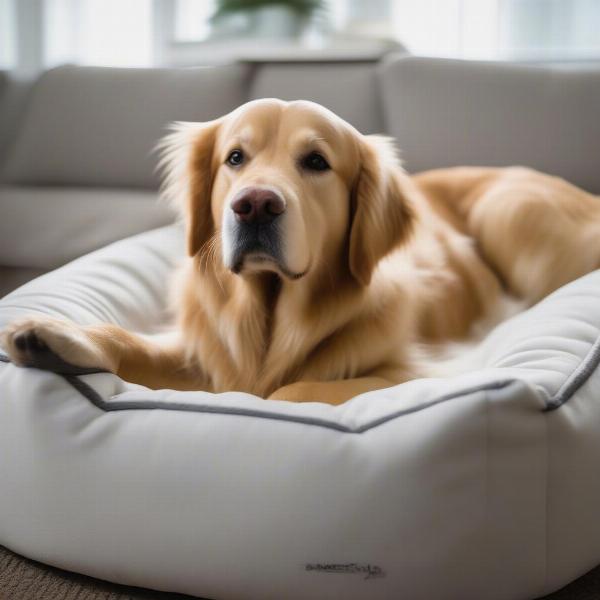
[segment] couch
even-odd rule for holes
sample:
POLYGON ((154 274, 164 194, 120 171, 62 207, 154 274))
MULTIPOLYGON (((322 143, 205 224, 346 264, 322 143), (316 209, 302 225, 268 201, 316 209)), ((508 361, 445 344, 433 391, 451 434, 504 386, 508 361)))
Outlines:
POLYGON ((173 120, 205 121, 220 116, 252 98, 271 97, 315 100, 333 110, 364 133, 385 133, 397 138, 408 171, 459 164, 528 165, 563 177, 591 191, 600 191, 600 173, 596 165, 600 133, 600 69, 561 69, 392 55, 381 60, 360 62, 250 63, 220 67, 176 69, 130 69, 65 66, 46 71, 34 82, 19 81, 8 73, 0 73, 0 297, 27 280, 115 240, 168 223, 174 217, 169 207, 159 201, 156 144, 173 120))

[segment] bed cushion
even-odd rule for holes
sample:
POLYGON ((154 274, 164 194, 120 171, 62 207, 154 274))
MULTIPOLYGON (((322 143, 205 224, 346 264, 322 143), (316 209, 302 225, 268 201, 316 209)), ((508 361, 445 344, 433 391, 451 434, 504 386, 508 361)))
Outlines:
MULTIPOLYGON (((537 306, 496 328, 481 345, 477 370, 454 378, 420 380, 361 395, 336 408, 319 402, 300 404, 264 400, 245 393, 152 391, 105 373, 66 377, 0 362, 0 544, 24 555, 55 566, 122 583, 215 598, 307 599, 478 598, 502 600, 534 598, 555 590, 600 562, 600 479, 600 374, 600 272, 595 272, 555 292, 537 306)), ((43 313, 89 323, 108 321, 149 334, 166 319, 167 280, 182 252, 183 233, 173 226, 123 240, 32 281, 0 302, 0 326, 23 314, 43 313)))
POLYGON ((432 168, 469 164, 497 166, 524 165, 560 176, 592 192, 600 193, 600 171, 597 158, 600 141, 600 67, 577 68, 529 66, 512 64, 417 57, 408 56, 387 62, 380 71, 386 130, 398 140, 408 170, 413 172, 432 168))
POLYGON ((181 69, 143 69, 65 66, 46 71, 35 84, 23 124, 2 175, 3 181, 22 184, 88 185, 153 188, 159 184, 154 170, 157 160, 153 150, 157 142, 166 132, 166 126, 173 120, 205 121, 216 118, 232 110, 245 101, 247 70, 241 66, 206 67, 181 69))

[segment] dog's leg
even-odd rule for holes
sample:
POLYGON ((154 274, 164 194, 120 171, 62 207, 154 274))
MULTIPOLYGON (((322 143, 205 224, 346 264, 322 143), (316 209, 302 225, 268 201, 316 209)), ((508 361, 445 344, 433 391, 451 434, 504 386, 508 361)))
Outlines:
POLYGON ((587 273, 600 267, 600 198, 591 195, 560 179, 526 169, 510 168, 472 204, 468 218, 469 231, 477 241, 477 245, 485 260, 492 266, 511 292, 532 305, 559 287, 587 273))
POLYGON ((0 345, 16 365, 43 369, 65 374, 75 374, 96 371, 110 371, 128 381, 156 389, 165 388, 183 390, 207 389, 207 385, 199 371, 192 369, 186 365, 182 348, 176 345, 164 346, 114 325, 99 325, 83 327, 67 321, 45 317, 33 317, 19 320, 11 324, 0 333, 0 345))
POLYGON ((533 304, 564 284, 600 267, 600 197, 592 195, 561 179, 522 167, 495 169, 471 167, 458 167, 425 172, 415 176, 415 181, 439 212, 460 231, 474 238, 478 252, 512 294, 533 304))
POLYGON ((270 395, 269 399, 297 402, 321 402, 334 405, 338 405, 362 393, 379 389, 390 387, 397 384, 386 379, 378 377, 365 377, 343 380, 320 382, 300 381, 281 387, 270 395))

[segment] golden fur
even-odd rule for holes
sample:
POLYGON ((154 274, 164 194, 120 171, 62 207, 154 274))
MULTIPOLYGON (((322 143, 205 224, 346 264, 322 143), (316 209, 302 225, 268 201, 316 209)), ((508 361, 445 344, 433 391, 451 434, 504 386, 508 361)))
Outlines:
POLYGON ((17 339, 30 333, 67 363, 105 368, 128 380, 155 388, 200 389, 214 392, 242 390, 266 397, 296 401, 321 401, 336 404, 361 393, 429 374, 427 364, 418 358, 418 347, 441 348, 446 342, 472 339, 476 324, 492 322, 507 294, 530 306, 561 285, 598 267, 600 252, 595 250, 600 229, 600 200, 562 180, 521 167, 502 169, 467 167, 429 171, 411 177, 402 171, 392 144, 381 136, 364 136, 324 108, 311 103, 264 100, 248 103, 214 122, 179 124, 165 142, 166 193, 185 214, 189 257, 179 273, 175 296, 178 338, 170 345, 156 343, 112 325, 81 327, 41 318, 21 320, 5 329, 0 340, 14 362, 35 367, 35 351, 17 339), (279 263, 263 256, 248 256, 240 273, 231 272, 227 226, 233 195, 251 187, 272 188, 286 200, 286 210, 281 222, 283 258, 279 263), (307 172, 298 165, 302 156, 315 151, 326 157, 332 169, 319 173, 307 172), (232 148, 242 148, 250 159, 235 169, 225 162, 232 148))

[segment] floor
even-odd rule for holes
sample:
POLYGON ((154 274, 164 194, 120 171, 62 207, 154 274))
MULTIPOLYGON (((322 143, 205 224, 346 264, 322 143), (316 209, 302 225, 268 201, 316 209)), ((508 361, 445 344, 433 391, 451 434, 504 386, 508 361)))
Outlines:
POLYGON ((188 600, 192 597, 178 594, 169 594, 136 588, 121 586, 53 568, 21 557, 0 546, 0 600, 188 600))
MULTIPOLYGON (((136 588, 115 585, 110 583, 53 568, 18 556, 0 546, 0 599, 5 600, 174 600, 191 600, 191 597, 178 594, 169 594, 136 588)), ((598 600, 600 596, 600 567, 597 567, 573 583, 554 593, 537 600, 598 600)))

